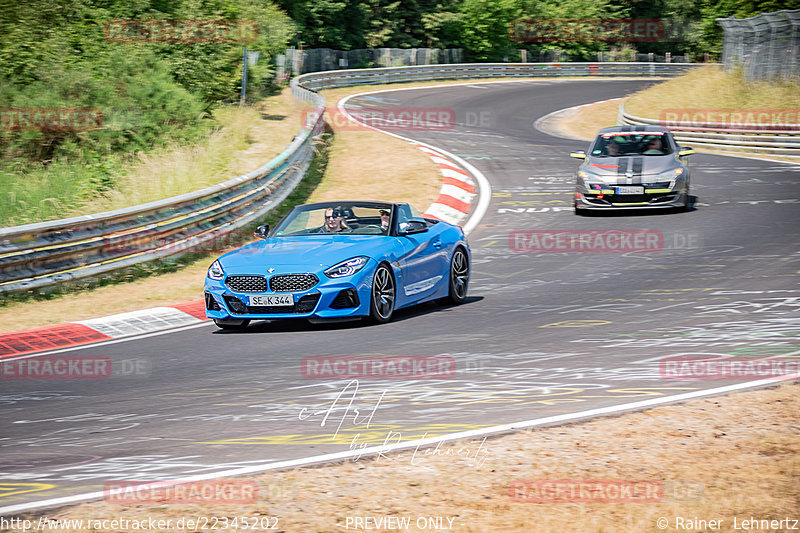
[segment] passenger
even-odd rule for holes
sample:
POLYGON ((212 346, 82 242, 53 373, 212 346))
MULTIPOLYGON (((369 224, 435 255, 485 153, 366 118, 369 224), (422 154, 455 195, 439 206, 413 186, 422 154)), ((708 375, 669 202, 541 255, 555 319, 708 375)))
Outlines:
POLYGON ((644 155, 664 155, 663 149, 661 137, 653 137, 648 143, 645 149, 642 153, 644 155))
POLYGON ((391 213, 388 210, 382 209, 379 211, 381 218, 381 229, 384 233, 388 233, 391 213))

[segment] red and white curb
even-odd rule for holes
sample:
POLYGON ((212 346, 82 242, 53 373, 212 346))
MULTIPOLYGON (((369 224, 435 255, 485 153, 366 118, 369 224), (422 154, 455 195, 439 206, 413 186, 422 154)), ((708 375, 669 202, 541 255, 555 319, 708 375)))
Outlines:
POLYGON ((206 321, 204 301, 199 300, 173 306, 153 308, 123 313, 100 318, 85 320, 5 334, 0 334, 0 360, 7 357, 57 350, 90 344, 201 323, 206 321))
POLYGON ((414 144, 417 148, 426 153, 439 168, 442 175, 442 186, 436 200, 427 209, 424 215, 454 224, 461 224, 468 215, 473 201, 476 196, 476 187, 474 179, 453 161, 440 152, 424 145, 414 144))
POLYGON ((444 85, 393 89, 370 91, 347 96, 338 101, 337 108, 342 115, 364 127, 408 142, 426 153, 439 168, 444 179, 438 197, 425 211, 426 216, 462 226, 465 233, 469 234, 477 225, 487 211, 491 198, 491 186, 488 180, 479 170, 459 157, 438 147, 369 125, 357 119, 345 107, 347 101, 353 98, 387 92, 392 92, 429 89, 439 87, 448 87, 444 85))

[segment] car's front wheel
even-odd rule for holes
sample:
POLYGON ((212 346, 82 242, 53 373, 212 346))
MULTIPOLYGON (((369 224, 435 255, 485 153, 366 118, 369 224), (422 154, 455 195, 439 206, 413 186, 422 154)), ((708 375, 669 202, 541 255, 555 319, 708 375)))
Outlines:
POLYGON ((384 264, 380 264, 377 268, 373 278, 371 295, 370 314, 371 320, 377 323, 385 323, 390 320, 394 309, 396 292, 393 275, 389 267, 384 264))
POLYGON ((469 277, 469 261, 465 251, 461 248, 457 248, 451 260, 448 302, 457 305, 462 304, 466 299, 469 277))
POLYGON ((245 328, 249 325, 250 320, 244 319, 230 319, 226 320, 214 319, 214 322, 216 326, 224 330, 241 330, 245 328))

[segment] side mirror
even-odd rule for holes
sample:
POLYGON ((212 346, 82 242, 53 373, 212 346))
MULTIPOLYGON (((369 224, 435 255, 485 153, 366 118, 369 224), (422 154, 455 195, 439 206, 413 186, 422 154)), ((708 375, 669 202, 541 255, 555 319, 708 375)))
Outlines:
POLYGON ((267 238, 269 231, 269 225, 260 225, 253 234, 255 237, 264 239, 267 238))
POLYGON ((692 155, 695 151, 690 147, 679 147, 678 156, 681 157, 692 155))
POLYGON ((578 151, 573 151, 568 155, 573 158, 585 160, 586 158, 586 154, 584 150, 576 150, 578 151))
POLYGON ((422 233, 428 231, 428 227, 426 222, 417 220, 411 220, 409 221, 400 223, 398 227, 398 234, 402 236, 407 235, 422 233))

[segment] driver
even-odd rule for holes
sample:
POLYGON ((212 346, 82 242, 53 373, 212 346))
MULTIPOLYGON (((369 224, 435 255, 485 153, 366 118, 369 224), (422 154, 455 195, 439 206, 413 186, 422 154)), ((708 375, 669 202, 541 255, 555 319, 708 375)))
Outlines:
POLYGON ((319 233, 333 233, 349 231, 349 228, 346 224, 341 209, 329 207, 325 212, 323 225, 318 230, 319 233))
POLYGON ((606 149, 607 155, 612 156, 618 156, 620 153, 620 147, 618 143, 614 140, 612 140, 607 144, 606 149))

